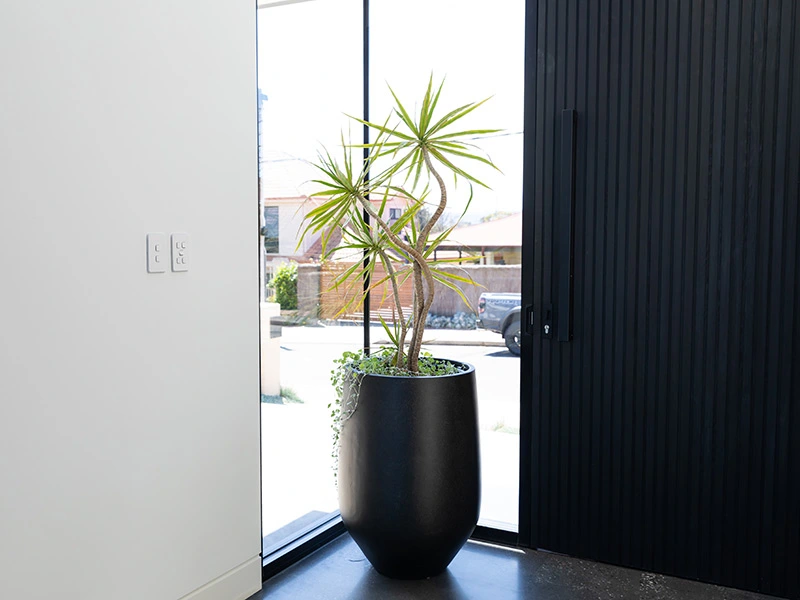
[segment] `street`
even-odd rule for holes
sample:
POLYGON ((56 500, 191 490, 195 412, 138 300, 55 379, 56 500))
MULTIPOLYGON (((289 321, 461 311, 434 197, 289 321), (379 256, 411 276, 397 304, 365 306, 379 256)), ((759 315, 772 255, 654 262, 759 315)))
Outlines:
MULTIPOLYGON (((519 427, 519 371, 520 359, 506 350, 499 334, 479 330, 472 331, 427 330, 424 339, 434 343, 424 345, 423 349, 438 357, 444 357, 472 364, 476 370, 480 423, 482 429, 491 430, 506 428, 518 433, 519 427), (436 340, 448 341, 448 345, 435 345, 436 340), (498 346, 470 345, 480 343, 494 343, 498 346), (464 339, 464 345, 451 345, 460 339, 464 339)), ((345 350, 357 351, 363 343, 362 327, 332 327, 283 327, 281 341, 281 386, 292 388, 305 403, 326 405, 334 398, 329 377, 334 364, 333 360, 340 357, 345 350)), ((370 334, 373 346, 388 344, 385 332, 379 327, 373 327, 370 334)))

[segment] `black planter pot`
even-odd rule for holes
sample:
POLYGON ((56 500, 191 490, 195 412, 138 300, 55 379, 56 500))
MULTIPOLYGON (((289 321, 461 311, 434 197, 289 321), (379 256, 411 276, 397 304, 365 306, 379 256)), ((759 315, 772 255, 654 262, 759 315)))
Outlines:
MULTIPOLYGON (((355 541, 378 572, 391 578, 416 579, 429 577, 443 572, 472 533, 478 520, 480 503, 480 478, 477 409, 474 366, 464 364, 465 371, 452 375, 436 377, 397 377, 370 375, 362 376, 356 411, 343 423, 340 439, 338 486, 340 509, 344 524, 355 541)), ((345 387, 345 402, 354 389, 345 387)))

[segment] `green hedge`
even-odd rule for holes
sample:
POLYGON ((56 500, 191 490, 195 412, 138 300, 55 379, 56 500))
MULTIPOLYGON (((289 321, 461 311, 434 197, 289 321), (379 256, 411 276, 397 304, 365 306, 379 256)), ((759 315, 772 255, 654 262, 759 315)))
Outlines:
POLYGON ((290 263, 279 266, 270 284, 275 289, 275 300, 280 304, 282 309, 293 310, 297 309, 298 305, 297 294, 297 286, 298 272, 296 263, 290 263))

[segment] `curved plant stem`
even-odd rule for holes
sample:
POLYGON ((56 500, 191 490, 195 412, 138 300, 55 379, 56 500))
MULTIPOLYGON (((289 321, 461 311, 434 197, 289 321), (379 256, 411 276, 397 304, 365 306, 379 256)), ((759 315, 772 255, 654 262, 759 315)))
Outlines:
MULTIPOLYGON (((423 258, 422 262, 417 261, 424 273, 428 288, 428 294, 421 293, 421 306, 415 310, 414 329, 411 346, 409 350, 409 363, 413 361, 416 367, 415 357, 418 357, 421 347, 426 317, 433 303, 435 282, 429 267, 423 258)), ((426 167, 431 175, 436 179, 440 189, 440 203, 436 210, 418 236, 416 250, 422 256, 431 230, 443 213, 447 204, 447 193, 445 184, 441 176, 434 167, 427 149, 423 148, 422 153, 426 167)), ((414 277, 419 281, 419 290, 422 286, 421 278, 414 277)))
POLYGON ((413 277, 415 289, 414 294, 414 308, 412 330, 412 336, 408 352, 409 360, 409 369, 413 371, 412 365, 417 367, 417 361, 414 359, 415 355, 414 350, 417 346, 417 341, 421 339, 422 333, 418 325, 419 323, 424 301, 424 289, 422 275, 422 269, 416 261, 413 267, 413 277))
POLYGON ((443 179, 434 167, 428 149, 422 148, 422 155, 427 168, 431 175, 435 178, 440 189, 440 203, 436 210, 421 231, 417 241, 418 245, 422 245, 421 251, 424 251, 424 246, 427 242, 430 232, 445 210, 447 203, 447 190, 443 179))
POLYGON ((408 354, 409 370, 413 372, 418 372, 418 357, 421 345, 425 319, 433 299, 432 295, 435 281, 423 253, 425 240, 418 240, 417 248, 401 239, 380 216, 367 199, 359 195, 358 199, 363 207, 376 223, 396 245, 409 254, 414 262, 416 291, 421 299, 421 305, 415 305, 415 309, 411 347, 408 354), (422 278, 418 277, 417 266, 421 271, 428 286, 429 294, 425 296, 422 278), (418 250, 422 244, 423 251, 418 250))
POLYGON ((397 276, 395 272, 390 259, 382 250, 380 253, 386 267, 387 273, 389 276, 393 291, 393 295, 400 325, 400 334, 397 340, 397 354, 395 364, 396 367, 401 368, 404 366, 405 339, 407 334, 407 328, 400 298, 399 286, 397 280, 397 276))

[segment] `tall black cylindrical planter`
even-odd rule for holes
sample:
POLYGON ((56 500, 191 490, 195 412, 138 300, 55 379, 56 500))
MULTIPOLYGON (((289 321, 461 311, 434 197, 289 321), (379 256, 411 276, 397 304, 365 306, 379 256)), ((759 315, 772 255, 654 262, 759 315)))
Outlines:
MULTIPOLYGON (((478 520, 480 500, 479 444, 474 366, 464 364, 464 371, 454 375, 431 377, 401 377, 366 375, 361 378, 357 409, 343 424, 340 438, 338 487, 341 516, 348 531, 378 572, 392 578, 413 579, 429 577, 444 571, 471 534, 478 520)), ((345 402, 355 389, 345 387, 345 402)))

